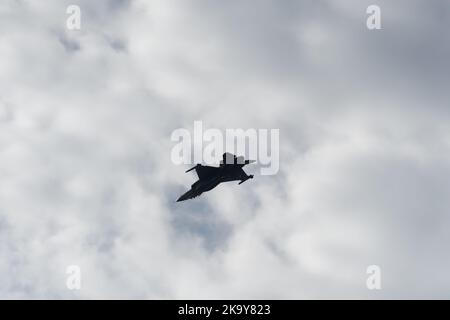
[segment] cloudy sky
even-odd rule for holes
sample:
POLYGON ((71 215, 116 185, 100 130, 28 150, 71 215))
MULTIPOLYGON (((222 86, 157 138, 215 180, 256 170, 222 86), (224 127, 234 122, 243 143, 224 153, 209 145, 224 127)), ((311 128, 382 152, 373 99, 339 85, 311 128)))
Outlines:
POLYGON ((339 0, 233 1, 167 0, 1 0, 0 13, 0 298, 112 299, 258 298, 285 299, 342 298, 449 298, 450 240, 450 75, 450 4, 445 0, 339 0), (171 161, 171 133, 178 128, 192 129, 195 119, 212 128, 280 128, 280 171, 274 176, 258 176, 258 165, 245 169, 256 178, 238 187, 237 182, 223 185, 197 199, 179 203, 174 202, 197 177, 171 161), (382 30, 368 30, 366 8, 371 4, 380 5, 382 30), (81 267, 82 289, 68 290, 66 268, 72 264, 81 267), (81 8, 81 30, 68 30, 66 8, 73 3, 81 8), (381 267, 381 290, 366 289, 367 269, 371 264, 381 267))

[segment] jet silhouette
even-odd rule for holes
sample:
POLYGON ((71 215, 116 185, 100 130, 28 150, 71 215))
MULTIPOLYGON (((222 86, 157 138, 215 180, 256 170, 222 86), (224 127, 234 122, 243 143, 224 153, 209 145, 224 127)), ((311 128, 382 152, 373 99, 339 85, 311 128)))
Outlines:
POLYGON ((214 188, 219 184, 223 182, 234 181, 240 181, 239 184, 241 184, 249 179, 253 179, 253 175, 247 175, 242 168, 245 165, 255 162, 254 160, 246 160, 242 157, 237 157, 234 155, 229 153, 225 153, 219 167, 205 166, 198 164, 194 167, 186 171, 187 172, 195 169, 199 179, 191 187, 191 189, 178 198, 177 202, 178 202, 194 198, 214 188))

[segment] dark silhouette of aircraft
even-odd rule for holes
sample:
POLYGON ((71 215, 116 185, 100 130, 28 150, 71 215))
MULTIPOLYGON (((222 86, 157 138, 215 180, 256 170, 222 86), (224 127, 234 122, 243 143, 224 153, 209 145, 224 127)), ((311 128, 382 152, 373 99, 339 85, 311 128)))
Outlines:
POLYGON ((245 165, 255 162, 254 160, 244 160, 244 157, 237 157, 234 155, 229 153, 225 153, 219 167, 205 166, 198 164, 194 167, 186 171, 187 172, 195 169, 199 179, 191 187, 191 189, 178 198, 177 202, 182 201, 200 196, 204 192, 206 192, 214 188, 219 184, 223 182, 234 181, 240 181, 239 185, 255 176, 251 175, 247 175, 242 168, 245 165))

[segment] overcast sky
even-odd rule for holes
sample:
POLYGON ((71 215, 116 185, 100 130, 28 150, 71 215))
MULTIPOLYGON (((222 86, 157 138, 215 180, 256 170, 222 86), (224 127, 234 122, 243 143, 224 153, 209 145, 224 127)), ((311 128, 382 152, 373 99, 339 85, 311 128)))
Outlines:
POLYGON ((445 0, 422 1, 402 0, 216 1, 72 0, 0 0, 0 298, 146 298, 155 299, 236 298, 307 299, 318 298, 449 298, 450 286, 450 89, 450 3, 445 0), (174 202, 197 179, 194 173, 184 173, 188 166, 172 164, 170 156, 173 145, 169 135, 179 127, 191 130, 196 119, 213 128, 280 128, 280 171, 274 176, 258 176, 258 165, 245 169, 256 178, 241 185, 228 183, 191 201, 174 202), (66 7, 72 3, 81 6, 81 30, 66 29, 66 7), (82 274, 82 290, 68 290, 66 267, 78 264, 82 274), (371 4, 380 5, 382 30, 368 30, 366 8, 371 4), (380 265, 382 290, 368 290, 366 269, 370 265, 380 265))

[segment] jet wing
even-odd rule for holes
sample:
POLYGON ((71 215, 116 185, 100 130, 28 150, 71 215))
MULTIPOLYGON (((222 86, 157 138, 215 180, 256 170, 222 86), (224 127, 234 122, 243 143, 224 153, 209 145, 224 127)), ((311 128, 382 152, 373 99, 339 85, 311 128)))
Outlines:
POLYGON ((185 172, 188 172, 194 169, 195 169, 199 179, 201 180, 210 178, 211 177, 215 175, 218 175, 218 172, 220 168, 216 167, 209 166, 205 166, 198 164, 197 166, 185 172))

